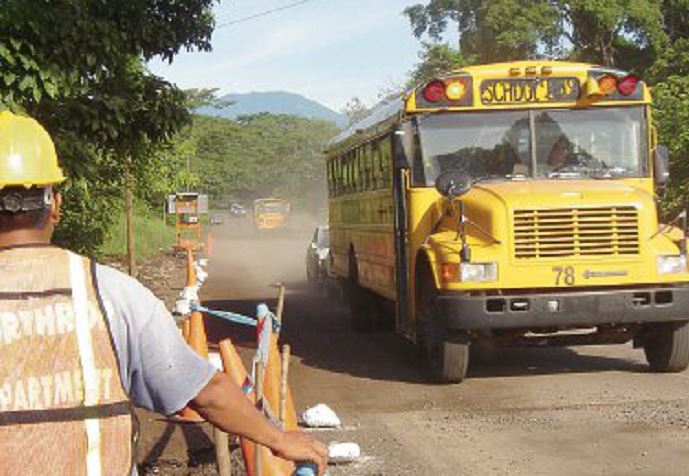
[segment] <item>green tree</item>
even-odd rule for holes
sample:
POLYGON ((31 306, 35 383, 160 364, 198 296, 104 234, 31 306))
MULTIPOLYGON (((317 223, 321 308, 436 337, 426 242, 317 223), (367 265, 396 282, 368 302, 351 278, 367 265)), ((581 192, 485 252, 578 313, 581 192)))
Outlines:
POLYGON ((459 36, 459 51, 468 58, 473 57, 479 62, 504 61, 524 58, 535 54, 539 47, 555 47, 560 31, 558 8, 552 2, 545 0, 530 0, 524 1, 506 0, 432 0, 427 5, 417 4, 406 8, 403 13, 409 18, 415 37, 420 38, 427 33, 433 41, 440 41, 451 23, 455 23, 459 36))
POLYGON ((507 61, 545 55, 584 60, 607 65, 639 66, 639 57, 652 62, 654 48, 665 41, 666 35, 662 27, 662 0, 576 0, 564 1, 542 0, 431 0, 427 5, 417 4, 405 9, 404 14, 409 18, 414 34, 420 39, 425 33, 438 42, 451 23, 455 23, 459 34, 459 47, 462 54, 479 62, 507 61))
POLYGON ((232 120, 198 115, 194 116, 193 126, 184 140, 185 146, 193 151, 190 157, 190 171, 199 175, 199 189, 217 199, 230 196, 250 199, 275 195, 292 200, 299 207, 313 212, 324 203, 326 194, 324 159, 322 153, 328 141, 339 132, 334 123, 285 115, 257 114, 232 120))
POLYGON ((157 55, 169 61, 182 49, 208 50, 213 24, 211 9, 214 0, 191 0, 183 2, 132 0, 54 0, 3 0, 0 18, 0 107, 27 112, 41 121, 54 137, 60 158, 71 179, 66 200, 65 217, 55 237, 58 241, 80 251, 94 253, 115 216, 124 173, 128 169, 136 176, 139 165, 145 168, 155 149, 168 140, 187 121, 186 96, 172 85, 148 73, 143 66, 145 61, 157 55))
POLYGON ((424 83, 447 72, 473 63, 472 59, 467 59, 458 49, 446 43, 433 43, 423 42, 421 50, 418 55, 420 61, 415 66, 409 74, 408 86, 411 87, 424 83))
POLYGON ((363 102, 359 97, 353 97, 347 102, 340 112, 345 115, 348 119, 348 125, 352 126, 351 125, 359 121, 367 116, 370 112, 370 110, 363 102))

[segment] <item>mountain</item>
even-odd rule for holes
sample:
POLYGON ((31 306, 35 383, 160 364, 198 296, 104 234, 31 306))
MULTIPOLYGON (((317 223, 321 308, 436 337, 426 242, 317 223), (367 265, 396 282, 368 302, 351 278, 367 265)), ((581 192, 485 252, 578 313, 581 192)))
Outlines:
POLYGON ((255 92, 243 94, 228 94, 219 98, 232 104, 223 108, 217 108, 205 106, 195 111, 199 114, 233 119, 239 116, 256 114, 265 112, 273 114, 287 114, 301 117, 331 121, 343 128, 347 125, 347 117, 328 108, 317 102, 295 93, 276 91, 278 92, 255 92))

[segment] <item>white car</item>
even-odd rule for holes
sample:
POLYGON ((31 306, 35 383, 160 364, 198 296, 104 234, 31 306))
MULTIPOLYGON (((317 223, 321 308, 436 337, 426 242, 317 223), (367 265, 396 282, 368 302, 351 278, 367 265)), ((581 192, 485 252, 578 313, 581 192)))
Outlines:
POLYGON ((307 280, 312 283, 325 280, 328 275, 329 249, 329 230, 328 226, 318 226, 315 230, 311 241, 307 249, 306 256, 306 264, 307 280))

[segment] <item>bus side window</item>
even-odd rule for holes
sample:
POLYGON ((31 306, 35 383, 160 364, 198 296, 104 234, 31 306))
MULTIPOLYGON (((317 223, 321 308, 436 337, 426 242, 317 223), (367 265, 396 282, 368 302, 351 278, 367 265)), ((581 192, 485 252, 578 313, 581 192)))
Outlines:
POLYGON ((342 192, 342 179, 343 181, 342 174, 342 157, 338 156, 335 160, 335 190, 338 197, 342 192))
POLYGON ((361 148, 357 148, 357 174, 358 172, 357 181, 357 192, 360 192, 364 190, 364 179, 363 160, 363 156, 361 148))
POLYGON ((380 151, 378 143, 378 140, 373 140, 371 144, 372 168, 372 189, 376 190, 381 188, 381 181, 382 177, 380 159, 380 151))
POLYGON ((350 192, 351 180, 351 157, 349 152, 346 153, 344 165, 345 169, 344 174, 345 178, 344 187, 344 193, 346 194, 350 192))
POLYGON ((354 193, 356 189, 355 176, 355 170, 356 162, 355 151, 350 151, 348 154, 348 181, 349 179, 348 188, 348 193, 354 193))
POLYGON ((328 195, 329 197, 333 197, 333 193, 334 189, 333 184, 333 175, 332 171, 333 161, 332 159, 328 159, 326 167, 326 176, 328 191, 328 195))
POLYGON ((381 142, 382 149, 381 154, 381 160, 383 179, 383 186, 387 188, 391 185, 392 179, 392 165, 391 140, 390 136, 386 136, 381 142))
POLYGON ((355 193, 359 191, 359 172, 358 153, 358 149, 354 149, 352 152, 352 192, 355 193))
POLYGON ((364 190, 368 191, 372 189, 371 170, 371 150, 370 143, 365 143, 362 148, 363 159, 364 179, 364 190))
POLYGON ((376 152, 375 141, 373 141, 368 144, 369 148, 368 148, 370 159, 370 189, 375 191, 378 187, 377 180, 377 169, 376 152))

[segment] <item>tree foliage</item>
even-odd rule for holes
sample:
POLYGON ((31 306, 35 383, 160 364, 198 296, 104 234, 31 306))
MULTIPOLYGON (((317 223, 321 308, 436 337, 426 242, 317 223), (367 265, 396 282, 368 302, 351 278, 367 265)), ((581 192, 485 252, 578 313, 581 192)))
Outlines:
POLYGON ((462 54, 474 58, 478 63, 522 59, 543 55, 588 60, 599 64, 614 65, 616 61, 633 63, 639 55, 645 57, 652 53, 653 48, 666 40, 666 33, 662 27, 662 0, 576 0, 564 1, 542 0, 432 0, 427 4, 417 4, 403 10, 410 21, 414 34, 420 38, 427 33, 431 39, 438 41, 452 22, 459 32, 459 47, 462 54))
POLYGON ((472 60, 465 57, 457 48, 445 43, 432 43, 424 42, 421 50, 418 55, 420 61, 415 66, 409 74, 408 86, 413 87, 417 85, 428 81, 452 70, 457 69, 472 63, 472 60))
POLYGON ((57 241, 80 251, 94 252, 118 212, 119 193, 126 163, 136 177, 145 174, 157 152, 188 120, 187 99, 182 91, 145 70, 144 61, 157 56, 169 61, 182 49, 210 50, 210 37, 213 27, 211 7, 215 0, 189 0, 182 2, 159 0, 3 0, 0 21, 0 107, 28 113, 43 123, 55 140, 59 156, 71 180, 67 187, 64 220, 56 235, 57 241))
POLYGON ((347 102, 340 112, 345 115, 348 119, 348 125, 351 125, 366 117, 371 111, 370 110, 359 97, 353 97, 347 102))
POLYGON ((322 152, 328 141, 337 134, 338 130, 334 124, 326 121, 309 119, 286 115, 257 114, 238 118, 234 120, 202 116, 194 116, 193 126, 180 137, 180 146, 191 152, 189 169, 198 175, 200 189, 217 199, 230 197, 250 199, 274 195, 293 200, 298 206, 314 211, 326 196, 325 171, 322 152))

